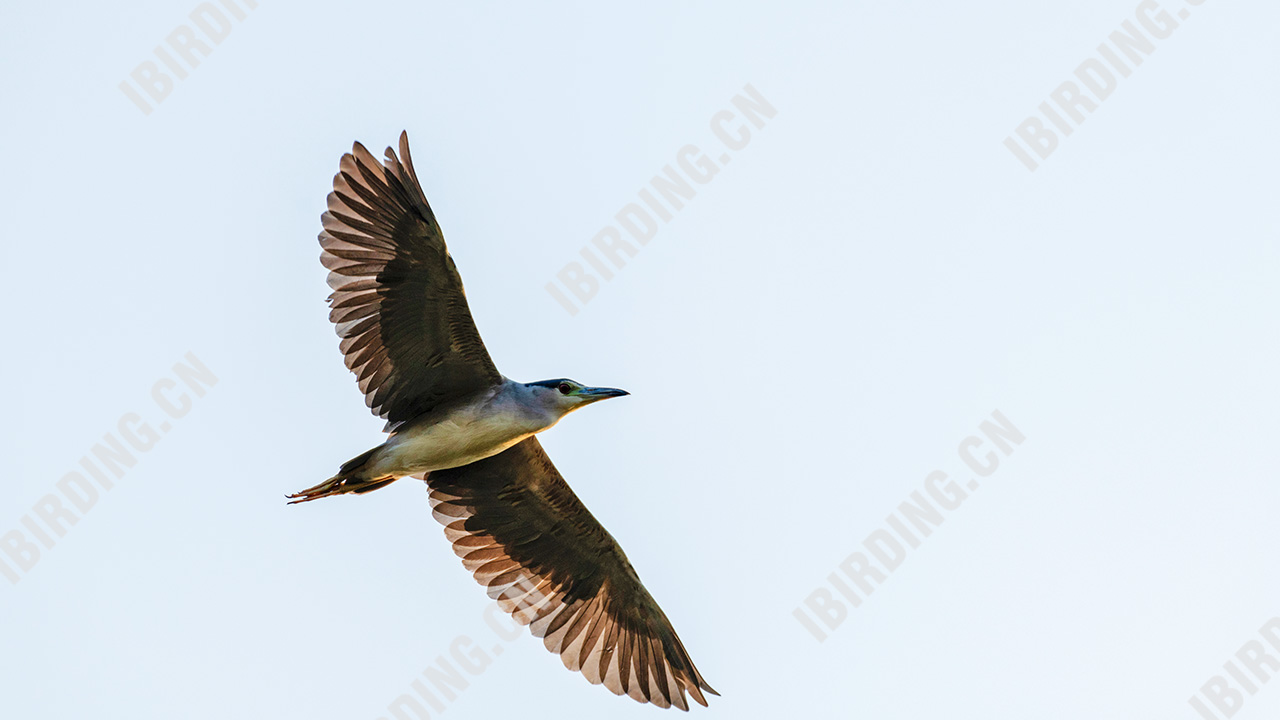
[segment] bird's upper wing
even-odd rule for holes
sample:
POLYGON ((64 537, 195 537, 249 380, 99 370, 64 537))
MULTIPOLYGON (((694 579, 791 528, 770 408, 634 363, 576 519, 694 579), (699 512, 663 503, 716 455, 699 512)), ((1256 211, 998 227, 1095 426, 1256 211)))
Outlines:
POLYGON ((579 671, 592 683, 602 683, 616 694, 627 694, 638 701, 688 710, 686 692, 705 707, 703 690, 717 695, 698 672, 667 617, 642 584, 618 544, 582 504, 558 472, 535 437, 531 437, 505 451, 469 465, 428 474, 433 515, 445 526, 445 533, 465 565, 502 608, 531 630, 570 670, 579 671))
POLYGON ((319 236, 322 262, 330 271, 330 320, 335 323, 347 367, 354 372, 371 411, 387 420, 389 430, 444 403, 503 381, 488 354, 471 317, 459 275, 413 169, 406 133, 399 140, 400 158, 389 147, 382 165, 358 142, 342 158, 322 220, 324 229, 319 236))

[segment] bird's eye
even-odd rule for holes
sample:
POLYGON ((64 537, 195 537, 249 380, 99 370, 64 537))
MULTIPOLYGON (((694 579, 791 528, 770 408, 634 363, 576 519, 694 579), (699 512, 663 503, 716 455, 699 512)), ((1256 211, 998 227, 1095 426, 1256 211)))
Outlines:
POLYGON ((568 395, 572 390, 572 386, 567 383, 562 383, 558 385, 558 389, 561 394, 568 395))

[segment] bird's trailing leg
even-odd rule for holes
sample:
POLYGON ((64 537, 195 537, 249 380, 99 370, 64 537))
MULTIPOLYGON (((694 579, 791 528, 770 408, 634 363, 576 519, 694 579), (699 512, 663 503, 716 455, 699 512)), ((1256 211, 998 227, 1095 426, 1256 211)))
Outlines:
POLYGON ((393 476, 374 480, 363 480, 339 475, 329 479, 313 487, 288 496, 289 504, 296 504, 336 495, 353 493, 360 494, 371 492, 394 482, 399 478, 393 476))
POLYGON ((399 476, 391 475, 384 475, 377 477, 366 477, 363 473, 367 462, 378 449, 374 448, 344 463, 336 475, 315 486, 288 496, 291 505, 336 495, 353 493, 361 494, 373 491, 396 481, 399 476))

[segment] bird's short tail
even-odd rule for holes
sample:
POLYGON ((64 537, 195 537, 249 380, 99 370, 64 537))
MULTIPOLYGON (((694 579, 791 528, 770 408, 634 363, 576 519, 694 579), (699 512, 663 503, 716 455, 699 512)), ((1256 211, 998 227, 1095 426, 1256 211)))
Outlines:
POLYGON ((397 476, 387 476, 372 478, 366 477, 363 473, 366 464, 378 448, 374 448, 344 463, 336 475, 315 486, 289 496, 290 504, 297 504, 335 495, 352 493, 359 494, 370 492, 385 486, 397 480, 397 476))

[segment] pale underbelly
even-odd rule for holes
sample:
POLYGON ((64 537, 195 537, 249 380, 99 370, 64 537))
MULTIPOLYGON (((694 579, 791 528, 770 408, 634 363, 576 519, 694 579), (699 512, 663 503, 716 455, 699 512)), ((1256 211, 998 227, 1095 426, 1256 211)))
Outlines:
POLYGON ((469 464, 501 452, 534 434, 527 428, 499 422, 476 422, 460 424, 447 420, 427 427, 410 429, 389 438, 371 460, 368 474, 374 477, 395 475, 402 476, 451 468, 469 464))

